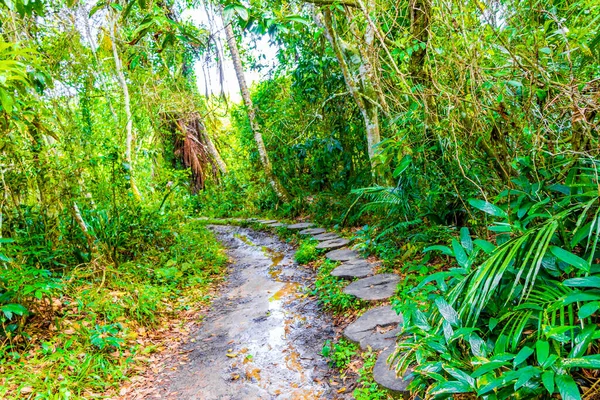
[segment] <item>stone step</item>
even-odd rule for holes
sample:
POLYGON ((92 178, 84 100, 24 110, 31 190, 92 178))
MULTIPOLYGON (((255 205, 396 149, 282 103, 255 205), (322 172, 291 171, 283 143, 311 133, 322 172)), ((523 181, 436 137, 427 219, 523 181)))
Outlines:
POLYGON ((356 251, 345 248, 334 250, 325 254, 325 257, 333 261, 347 261, 351 260, 360 259, 359 255, 356 251))
POLYGON ((351 283, 343 290, 344 293, 352 295, 364 300, 374 301, 387 299, 395 294, 400 277, 394 274, 380 274, 358 280, 351 283))
POLYGON ((279 222, 274 223, 268 224, 269 227, 286 227, 287 225, 283 223, 279 222))
POLYGON ((313 223, 305 222, 303 223, 299 223, 288 225, 288 229, 296 230, 300 229, 304 229, 313 227, 314 225, 313 223))
POLYGON ((372 264, 364 260, 360 259, 353 262, 349 261, 342 264, 333 270, 330 275, 344 279, 364 278, 370 276, 374 274, 374 269, 377 264, 372 264))
POLYGON ((328 232, 329 233, 325 233, 316 235, 313 236, 313 239, 315 239, 319 241, 325 241, 329 240, 338 239, 341 237, 334 233, 328 232))
POLYGON ((399 325, 402 321, 402 316, 398 315, 390 306, 381 306, 369 310, 351 324, 347 326, 343 333, 344 336, 351 341, 359 343, 360 347, 365 350, 369 347, 374 350, 382 350, 395 344, 396 338, 400 330, 399 325))
POLYGON ((377 358, 373 371, 373 378, 379 385, 393 392, 400 394, 402 397, 407 398, 410 394, 407 388, 412 380, 412 374, 409 370, 402 378, 397 378, 395 371, 391 369, 387 362, 388 357, 393 354, 395 346, 390 346, 390 347, 382 351, 377 358))
POLYGON ((340 248, 346 246, 349 242, 349 240, 340 238, 339 239, 335 239, 321 242, 315 247, 318 249, 335 249, 340 248))
POLYGON ((275 220, 257 220, 256 222, 263 224, 267 224, 265 225, 276 223, 279 221, 275 220))
POLYGON ((317 235, 326 233, 326 229, 322 228, 308 228, 300 231, 299 234, 306 235, 317 235))

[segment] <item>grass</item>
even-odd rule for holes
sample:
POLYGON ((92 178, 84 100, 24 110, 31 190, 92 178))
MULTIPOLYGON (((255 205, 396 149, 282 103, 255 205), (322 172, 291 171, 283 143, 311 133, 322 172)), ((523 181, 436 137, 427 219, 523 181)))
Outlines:
POLYGON ((186 319, 199 318, 198 310, 209 303, 211 291, 222 278, 225 271, 226 256, 211 232, 196 221, 189 221, 182 224, 174 224, 173 241, 163 243, 139 257, 116 267, 99 263, 73 270, 62 278, 63 288, 51 297, 39 300, 39 311, 24 321, 20 334, 7 337, 0 348, 0 399, 78 399, 114 395, 125 380, 143 371, 152 354, 172 345, 175 339, 172 334, 182 330, 186 319))

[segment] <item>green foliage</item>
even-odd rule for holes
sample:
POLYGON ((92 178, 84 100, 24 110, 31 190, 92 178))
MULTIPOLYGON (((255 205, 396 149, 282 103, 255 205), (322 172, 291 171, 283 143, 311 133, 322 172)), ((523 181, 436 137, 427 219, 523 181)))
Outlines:
POLYGON ((330 275, 331 272, 338 264, 329 260, 325 260, 318 266, 317 275, 315 282, 315 287, 311 293, 319 297, 319 302, 325 310, 331 311, 335 313, 341 313, 348 309, 362 306, 360 301, 355 296, 347 295, 342 292, 343 287, 342 280, 330 275))
POLYGON ((353 392, 354 399, 359 400, 386 400, 391 397, 388 391, 379 387, 379 385, 374 381, 372 371, 377 359, 377 354, 373 352, 366 352, 361 354, 363 361, 363 365, 359 370, 358 387, 353 392))
POLYGON ((322 355, 329 359, 329 363, 331 366, 342 370, 346 368, 358 351, 358 345, 343 338, 332 345, 330 341, 326 341, 322 350, 322 355))
POLYGON ((0 360, 4 368, 0 376, 6 383, 0 393, 3 398, 18 398, 14 390, 24 384, 34 388, 36 393, 61 396, 68 392, 74 398, 83 398, 88 390, 104 392, 118 388, 122 380, 131 375, 133 366, 143 361, 144 355, 153 349, 147 343, 138 341, 138 331, 161 324, 168 324, 180 312, 207 302, 206 290, 222 276, 227 259, 216 239, 200 222, 191 220, 180 214, 154 214, 152 218, 154 230, 146 230, 144 235, 139 231, 127 253, 130 257, 116 268, 109 264, 96 271, 90 268, 67 268, 59 275, 48 271, 44 274, 22 275, 27 269, 10 268, 12 275, 3 274, 0 320, 6 337, 11 339, 11 344, 0 348, 0 360), (54 320, 57 328, 55 334, 48 334, 40 325, 46 318, 54 320), (34 341, 27 345, 20 339, 41 336, 41 342, 34 341), (57 305, 52 310, 37 300, 44 299, 57 305), (48 371, 49 364, 61 367, 48 371), (5 290, 10 283, 13 292, 5 290), (6 299, 20 303, 4 303, 6 299), (22 318, 29 315, 26 324, 22 318), (44 379, 51 375, 55 379, 44 379))
POLYGON ((309 239, 307 240, 303 240, 296 251, 294 257, 296 261, 300 264, 307 264, 314 261, 318 258, 318 252, 315 246, 319 243, 313 239, 309 239))
POLYGON ((463 228, 459 239, 452 239, 452 246, 432 246, 425 251, 439 251, 454 258, 457 266, 429 276, 419 285, 435 284, 435 291, 429 291, 427 308, 409 301, 398 306, 404 317, 404 333, 410 335, 398 347, 397 369, 403 373, 412 364, 417 376, 412 386, 415 391, 443 398, 454 393, 469 393, 496 398, 510 398, 516 393, 525 396, 551 395, 557 392, 568 398, 581 398, 575 379, 586 369, 600 369, 597 351, 600 334, 596 321, 600 288, 597 267, 593 262, 598 256, 600 201, 598 195, 594 164, 582 163, 572 174, 567 184, 562 186, 537 184, 533 185, 523 180, 515 180, 516 188, 499 195, 509 207, 502 207, 487 201, 469 201, 473 206, 502 220, 496 221, 487 229, 498 233, 495 245, 482 239, 472 240, 469 231, 463 228))

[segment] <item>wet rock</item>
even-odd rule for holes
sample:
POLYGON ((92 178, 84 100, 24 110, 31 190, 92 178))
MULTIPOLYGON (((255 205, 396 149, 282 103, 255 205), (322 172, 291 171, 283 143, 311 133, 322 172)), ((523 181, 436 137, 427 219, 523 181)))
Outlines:
POLYGON ((324 234, 314 235, 313 238, 319 241, 323 241, 337 239, 341 238, 337 235, 337 234, 333 233, 322 233, 324 234))
POLYGON ((255 221, 262 224, 267 225, 279 222, 276 220, 257 220, 259 221, 255 221))
POLYGON ((315 224, 306 222, 304 223, 300 223, 292 224, 287 227, 289 229, 295 230, 302 229, 310 228, 314 226, 314 225, 315 224))
POLYGON ((275 222, 277 223, 268 224, 269 227, 284 227, 287 225, 279 222, 275 222))
POLYGON ((394 295, 400 278, 394 274, 380 274, 370 277, 361 279, 350 284, 344 289, 344 293, 356 296, 361 299, 373 301, 386 299, 394 295))
POLYGON ((396 377, 395 371, 391 369, 387 362, 388 357, 394 352, 394 346, 390 346, 390 347, 382 351, 379 355, 373 369, 373 377, 376 382, 383 387, 389 390, 401 394, 404 398, 410 394, 407 388, 412 379, 412 375, 409 371, 401 378, 396 377))
POLYGON ((397 334, 400 330, 398 325, 402 322, 402 316, 398 315, 390 306, 383 306, 369 310, 346 328, 343 333, 346 338, 354 342, 359 343, 362 349, 366 349, 368 346, 375 350, 381 350, 394 345, 397 334))
POLYGON ((340 248, 346 246, 349 242, 349 240, 340 238, 341 239, 335 239, 321 242, 315 247, 318 249, 335 249, 340 248))
POLYGON ((325 257, 333 261, 347 261, 357 259, 359 259, 359 255, 356 251, 345 248, 341 249, 335 250, 329 252, 325 254, 325 257))
POLYGON ((327 231, 323 228, 307 228, 309 229, 304 229, 299 232, 299 234, 306 235, 316 235, 325 233, 327 231))
POLYGON ((339 277, 343 279, 364 278, 368 276, 373 275, 374 271, 375 264, 371 264, 364 260, 355 260, 355 262, 347 262, 341 265, 336 268, 331 272, 331 276, 339 277))

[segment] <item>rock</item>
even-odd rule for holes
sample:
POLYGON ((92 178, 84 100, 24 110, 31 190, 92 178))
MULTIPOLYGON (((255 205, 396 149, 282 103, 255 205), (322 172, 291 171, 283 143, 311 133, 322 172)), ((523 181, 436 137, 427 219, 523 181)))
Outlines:
POLYGON ((325 257, 333 261, 346 261, 350 260, 359 259, 359 255, 356 251, 345 248, 342 249, 334 250, 329 252, 325 254, 325 257))
POLYGON ((390 347, 382 351, 379 355, 373 369, 373 376, 375 381, 381 386, 391 391, 399 393, 406 397, 410 394, 407 388, 412 379, 412 373, 408 372, 401 378, 396 377, 395 371, 391 369, 387 362, 388 357, 394 352, 394 346, 390 346, 390 347))
POLYGON ((309 229, 304 229, 299 232, 299 234, 306 235, 315 235, 322 234, 326 232, 326 230, 322 228, 307 228, 309 229))
POLYGON ((325 241, 329 240, 338 239, 340 238, 337 234, 333 233, 322 233, 324 234, 314 235, 313 238, 319 241, 325 241))
POLYGON ((401 278, 394 274, 379 274, 377 275, 365 278, 353 282, 346 287, 343 291, 344 293, 352 295, 364 300, 369 300, 373 301, 386 299, 394 295, 396 291, 397 285, 401 278))
POLYGON ((269 227, 286 227, 286 224, 281 223, 279 222, 275 222, 277 223, 268 224, 269 227))
POLYGON ((365 349, 369 346, 374 350, 381 350, 394 345, 396 337, 400 330, 398 325, 403 321, 402 316, 398 315, 390 306, 383 306, 369 310, 346 328, 343 333, 346 338, 354 342, 359 343, 361 348, 365 349))
POLYGON ((295 230, 300 229, 304 229, 313 227, 315 225, 312 223, 295 223, 297 224, 292 224, 287 227, 289 229, 295 230))
POLYGON ((315 247, 318 249, 334 249, 343 247, 349 243, 349 240, 340 238, 341 239, 335 239, 321 242, 315 247))
POLYGON ((279 221, 275 220, 260 220, 256 221, 256 222, 267 225, 270 224, 276 223, 279 221))
POLYGON ((333 270, 330 275, 344 279, 363 278, 368 276, 373 275, 376 264, 371 264, 364 260, 357 260, 354 262, 348 262, 344 263, 333 270))

